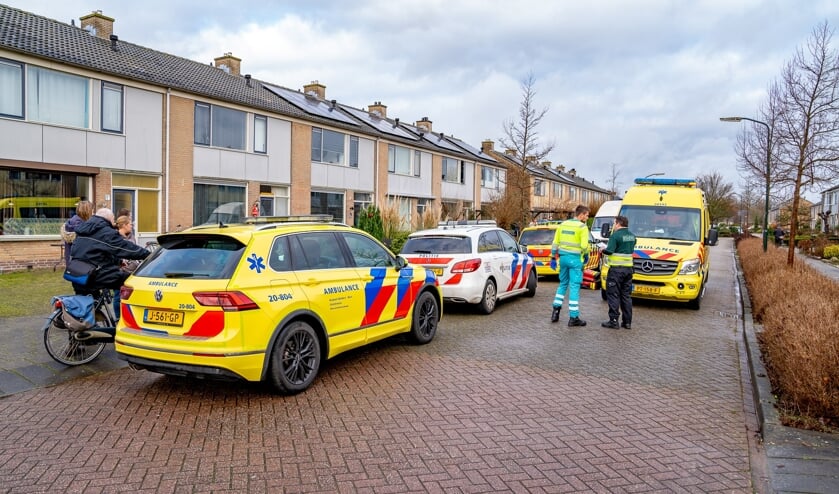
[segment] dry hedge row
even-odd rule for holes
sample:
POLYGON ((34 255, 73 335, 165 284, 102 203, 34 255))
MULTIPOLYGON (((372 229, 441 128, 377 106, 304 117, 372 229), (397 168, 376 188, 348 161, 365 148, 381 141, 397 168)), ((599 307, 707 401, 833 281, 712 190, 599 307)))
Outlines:
POLYGON ((829 428, 839 427, 839 283, 826 278, 799 260, 791 269, 787 264, 787 250, 771 247, 764 255, 760 238, 746 238, 738 241, 737 246, 740 261, 748 288, 755 320, 763 325, 763 331, 759 340, 769 376, 783 408, 791 414, 814 419, 818 423, 829 428))

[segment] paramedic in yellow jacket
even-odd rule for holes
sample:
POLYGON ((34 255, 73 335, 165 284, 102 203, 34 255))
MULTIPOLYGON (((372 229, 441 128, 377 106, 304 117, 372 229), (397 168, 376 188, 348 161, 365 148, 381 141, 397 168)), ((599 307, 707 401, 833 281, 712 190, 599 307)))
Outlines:
POLYGON ((579 295, 582 278, 583 267, 588 258, 589 246, 589 232, 586 222, 590 212, 589 208, 583 205, 578 205, 575 210, 574 217, 561 223, 555 234, 551 250, 551 258, 559 257, 559 286, 555 295, 551 317, 551 322, 557 322, 563 305, 566 290, 569 290, 568 305, 570 318, 568 322, 568 327, 585 326, 586 322, 579 318, 579 295))

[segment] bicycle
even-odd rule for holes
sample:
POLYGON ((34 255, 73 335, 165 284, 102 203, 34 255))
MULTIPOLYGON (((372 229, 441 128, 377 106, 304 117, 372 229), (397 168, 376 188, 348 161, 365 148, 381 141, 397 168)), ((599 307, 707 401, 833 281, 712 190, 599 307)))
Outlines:
POLYGON ((113 297, 111 289, 98 289, 91 294, 94 298, 93 310, 95 324, 91 327, 81 329, 74 324, 68 325, 63 317, 62 297, 56 297, 54 303, 55 309, 48 319, 43 329, 45 347, 49 355, 58 362, 70 366, 75 366, 89 363, 98 357, 104 349, 106 344, 114 342, 116 319, 113 309, 113 297))

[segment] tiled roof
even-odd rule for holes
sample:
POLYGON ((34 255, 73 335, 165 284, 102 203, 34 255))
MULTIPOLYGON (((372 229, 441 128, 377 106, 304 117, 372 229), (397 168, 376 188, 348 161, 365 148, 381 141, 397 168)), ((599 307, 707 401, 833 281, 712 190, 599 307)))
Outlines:
MULTIPOLYGON (((359 125, 352 125, 306 113, 265 88, 259 80, 231 74, 213 66, 147 48, 121 40, 117 40, 115 50, 110 40, 98 38, 81 28, 0 4, 0 47, 13 51, 42 58, 109 75, 121 77, 163 87, 180 90, 197 96, 241 105, 256 109, 302 119, 328 127, 334 127, 403 142, 409 145, 438 151, 438 148, 419 140, 415 141, 388 136, 359 120, 359 125)), ((463 156, 470 157, 469 153, 463 151, 463 156)))

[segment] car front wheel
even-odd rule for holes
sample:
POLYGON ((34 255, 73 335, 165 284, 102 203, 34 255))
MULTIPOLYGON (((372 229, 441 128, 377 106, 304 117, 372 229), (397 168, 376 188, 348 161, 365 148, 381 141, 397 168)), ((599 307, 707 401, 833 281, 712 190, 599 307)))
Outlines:
POLYGON ((483 292, 482 300, 480 301, 479 306, 480 310, 485 314, 489 314, 493 312, 497 303, 497 289, 495 283, 491 278, 486 283, 483 292))
POLYGON ((416 343, 421 344, 425 344, 431 341, 435 336, 440 315, 438 303, 437 299, 430 292, 422 292, 415 303, 410 337, 416 343))
POLYGON ((318 373, 321 363, 320 343, 314 330, 308 323, 301 321, 295 321, 285 328, 275 342, 271 356, 271 367, 269 375, 272 385, 280 392, 286 394, 292 394, 300 392, 306 389, 311 385, 318 373))

